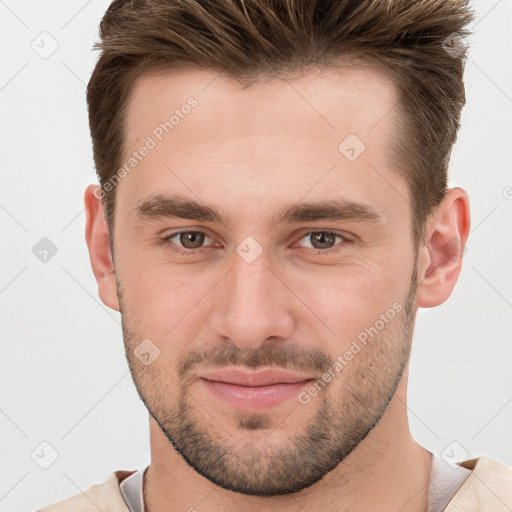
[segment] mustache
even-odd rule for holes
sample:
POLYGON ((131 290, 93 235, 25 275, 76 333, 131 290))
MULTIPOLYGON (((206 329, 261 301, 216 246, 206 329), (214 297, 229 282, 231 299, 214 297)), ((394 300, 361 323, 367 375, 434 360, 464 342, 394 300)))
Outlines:
POLYGON ((330 367, 332 362, 330 357, 317 348, 306 348, 293 345, 280 345, 273 343, 253 349, 241 349, 236 345, 224 343, 187 353, 178 366, 178 376, 180 380, 185 380, 197 368, 205 369, 222 368, 228 366, 235 366, 256 369, 266 367, 277 367, 288 370, 312 373, 325 373, 330 367))

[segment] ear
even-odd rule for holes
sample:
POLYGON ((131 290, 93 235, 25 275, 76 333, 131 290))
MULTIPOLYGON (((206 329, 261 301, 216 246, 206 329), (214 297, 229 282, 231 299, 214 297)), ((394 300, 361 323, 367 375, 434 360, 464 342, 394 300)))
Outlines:
POLYGON ((101 187, 98 185, 89 185, 86 190, 84 195, 84 199, 86 214, 86 228, 85 235, 90 257, 92 269, 97 282, 99 295, 103 303, 112 309, 119 311, 119 303, 116 283, 114 266, 111 251, 109 235, 109 231, 105 220, 103 207, 101 199, 101 187))
POLYGON ((440 305, 448 299, 457 281, 462 265, 462 260, 465 249, 470 227, 470 220, 469 199, 467 193, 459 187, 455 187, 448 190, 441 202, 428 219, 425 231, 426 235, 419 249, 418 260, 418 285, 416 298, 418 307, 428 308, 440 305))

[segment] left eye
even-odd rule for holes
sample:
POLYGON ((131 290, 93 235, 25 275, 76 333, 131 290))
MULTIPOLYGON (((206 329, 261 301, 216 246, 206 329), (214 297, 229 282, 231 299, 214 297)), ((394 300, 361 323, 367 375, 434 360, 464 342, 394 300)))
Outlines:
POLYGON ((305 234, 301 239, 304 238, 311 240, 313 244, 317 244, 316 246, 314 245, 310 246, 311 248, 321 250, 330 249, 337 244, 335 244, 336 237, 344 241, 346 240, 345 237, 337 233, 328 231, 318 231, 316 232, 310 232, 305 234))

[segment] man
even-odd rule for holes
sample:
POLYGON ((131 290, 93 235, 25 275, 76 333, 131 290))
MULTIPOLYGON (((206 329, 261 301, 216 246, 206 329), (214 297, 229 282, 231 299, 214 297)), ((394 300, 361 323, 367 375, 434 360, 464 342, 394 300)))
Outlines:
POLYGON ((451 511, 510 510, 512 506, 512 468, 485 456, 450 465, 414 441, 409 430, 406 403, 408 365, 417 309, 438 306, 448 299, 456 283, 470 226, 468 195, 460 188, 447 189, 447 167, 465 99, 463 76, 465 49, 460 42, 473 15, 464 0, 387 1, 324 0, 292 1, 257 0, 157 1, 113 1, 101 23, 101 53, 87 90, 95 162, 101 186, 90 185, 84 194, 87 214, 86 238, 100 297, 106 305, 121 312, 126 355, 138 391, 150 414, 151 464, 137 471, 117 470, 105 482, 43 510, 162 511, 176 510, 219 511, 451 511))

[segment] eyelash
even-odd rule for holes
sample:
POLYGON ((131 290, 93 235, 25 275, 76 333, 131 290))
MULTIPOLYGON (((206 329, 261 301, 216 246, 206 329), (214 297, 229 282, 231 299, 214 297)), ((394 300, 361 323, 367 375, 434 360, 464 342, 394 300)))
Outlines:
MULTIPOLYGON (((170 240, 181 234, 188 234, 192 233, 197 234, 203 234, 208 237, 208 235, 201 231, 180 231, 170 234, 162 239, 163 244, 172 251, 181 255, 193 255, 206 252, 206 249, 202 248, 196 249, 180 249, 170 240)), ((306 233, 299 238, 299 240, 311 235, 320 233, 334 235, 342 239, 344 243, 340 245, 352 242, 349 238, 342 234, 334 231, 322 230, 314 230, 306 233)), ((312 251, 316 254, 324 255, 334 253, 342 249, 338 248, 334 247, 327 249, 304 248, 310 251, 312 251)))

